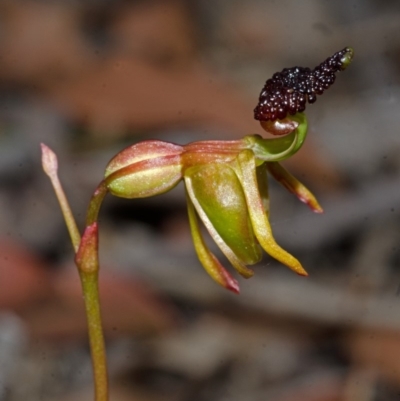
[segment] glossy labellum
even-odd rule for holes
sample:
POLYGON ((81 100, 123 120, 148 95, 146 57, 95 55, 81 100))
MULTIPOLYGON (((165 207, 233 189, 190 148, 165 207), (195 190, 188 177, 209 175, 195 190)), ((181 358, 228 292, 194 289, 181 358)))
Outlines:
POLYGON ((288 114, 293 115, 299 112, 303 112, 306 107, 306 103, 314 103, 317 99, 317 95, 320 95, 334 83, 337 72, 345 69, 351 62, 353 55, 353 48, 346 47, 329 58, 312 70, 310 68, 300 67, 285 68, 280 72, 274 74, 272 78, 267 80, 263 88, 259 97, 259 102, 254 111, 254 119, 261 121, 270 121, 281 120, 287 117, 288 114))

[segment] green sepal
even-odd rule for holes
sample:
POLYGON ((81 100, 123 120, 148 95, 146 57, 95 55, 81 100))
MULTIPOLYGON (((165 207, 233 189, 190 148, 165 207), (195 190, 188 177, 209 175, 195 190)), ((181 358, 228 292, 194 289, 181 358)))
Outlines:
POLYGON ((263 249, 271 256, 287 266, 300 275, 308 275, 301 265, 299 261, 279 246, 272 235, 272 231, 265 208, 263 197, 259 191, 259 174, 257 170, 255 155, 249 150, 243 150, 238 156, 238 161, 237 172, 243 185, 247 205, 254 233, 263 249))
POLYGON ((209 222, 202 218, 211 235, 228 258, 230 259, 225 250, 220 243, 215 237, 213 230, 210 231, 210 225, 222 239, 224 243, 243 264, 253 264, 258 262, 261 258, 261 250, 255 237, 251 223, 243 190, 240 182, 234 170, 229 165, 221 164, 212 164, 201 166, 194 166, 185 171, 185 182, 190 181, 189 192, 197 211, 200 215, 204 214, 209 222))
POLYGON ((187 193, 188 214, 191 232, 194 245, 198 258, 206 271, 217 283, 235 293, 240 293, 239 285, 236 279, 235 280, 209 249, 205 243, 198 222, 198 220, 195 209, 188 192, 187 193))

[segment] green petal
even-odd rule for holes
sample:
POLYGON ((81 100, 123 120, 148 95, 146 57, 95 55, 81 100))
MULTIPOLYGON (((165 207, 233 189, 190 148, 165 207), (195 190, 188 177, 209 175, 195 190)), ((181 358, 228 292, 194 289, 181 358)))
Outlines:
POLYGON ((300 182, 292 175, 282 166, 277 162, 269 162, 264 164, 271 175, 282 185, 292 193, 296 195, 300 201, 306 204, 316 213, 322 213, 323 209, 322 208, 313 194, 300 182))
POLYGON ((200 231, 196 214, 193 204, 187 193, 188 212, 191 231, 194 244, 197 255, 201 263, 209 275, 220 285, 236 293, 239 293, 239 287, 238 283, 221 264, 212 252, 206 246, 200 231))
POLYGON ((222 164, 211 164, 202 166, 194 166, 185 171, 184 177, 188 193, 200 217, 214 240, 228 259, 239 273, 246 277, 252 276, 253 271, 247 268, 244 264, 253 264, 258 262, 262 256, 253 232, 242 187, 233 169, 229 166, 222 164))
POLYGON ((267 173, 267 163, 263 163, 263 164, 257 167, 256 168, 256 172, 259 194, 260 194, 265 213, 266 213, 267 217, 269 216, 270 201, 269 200, 268 178, 267 173))
POLYGON ((271 227, 259 191, 257 177, 256 162, 254 154, 249 150, 243 150, 238 157, 238 162, 239 166, 238 170, 243 187, 252 223, 254 232, 260 244, 269 255, 286 265, 300 275, 307 275, 306 271, 304 270, 299 261, 279 246, 273 237, 271 227))

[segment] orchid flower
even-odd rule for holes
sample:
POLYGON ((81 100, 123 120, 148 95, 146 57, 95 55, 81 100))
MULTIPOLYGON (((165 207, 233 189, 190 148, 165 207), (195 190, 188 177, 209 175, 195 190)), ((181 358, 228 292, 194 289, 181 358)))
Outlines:
POLYGON ((42 145, 42 159, 45 172, 49 175, 62 209, 76 254, 75 260, 79 270, 85 298, 96 385, 96 401, 104 401, 108 399, 104 345, 102 334, 98 297, 98 214, 104 197, 107 193, 124 198, 143 198, 165 193, 183 181, 185 186, 190 227, 197 256, 207 272, 216 282, 235 293, 239 293, 239 285, 206 245, 199 223, 200 219, 212 238, 237 272, 246 279, 254 274, 248 266, 260 262, 262 255, 262 250, 300 275, 308 275, 299 261, 277 244, 273 236, 269 219, 268 173, 315 212, 322 213, 322 208, 310 191, 279 164, 297 152, 303 144, 307 134, 307 120, 304 112, 307 102, 312 103, 334 82, 336 73, 345 69, 353 59, 353 50, 347 47, 327 59, 314 69, 296 67, 282 70, 267 81, 261 92, 253 117, 261 122, 261 127, 274 137, 264 138, 258 134, 248 135, 239 140, 223 141, 201 141, 182 145, 156 140, 148 140, 132 145, 118 153, 106 166, 104 178, 96 188, 89 205, 84 233, 81 238, 57 175, 57 160, 55 155, 46 145, 42 145))
POLYGON ((322 211, 316 200, 306 188, 284 170, 278 163, 294 154, 303 144, 307 131, 307 122, 304 113, 298 113, 290 119, 295 122, 298 127, 286 136, 265 139, 258 135, 249 135, 240 140, 232 141, 200 141, 183 146, 155 140, 144 141, 126 148, 112 159, 106 168, 105 178, 101 186, 114 195, 126 198, 140 198, 161 194, 175 187, 182 179, 185 185, 188 207, 189 221, 195 248, 201 263, 213 279, 223 286, 235 292, 239 292, 239 287, 237 282, 222 265, 205 244, 199 224, 199 219, 203 222, 212 238, 238 273, 247 278, 254 274, 247 266, 261 261, 261 247, 269 254, 299 274, 307 275, 299 261, 282 249, 274 240, 268 216, 269 206, 267 173, 269 166, 274 175, 316 211, 322 211))
POLYGON ((126 198, 140 198, 161 194, 176 186, 182 179, 185 185, 190 226, 194 244, 198 257, 205 269, 215 281, 231 291, 239 292, 238 282, 232 277, 206 245, 202 235, 198 220, 202 221, 212 238, 238 273, 246 278, 253 276, 253 271, 247 267, 261 261, 261 249, 300 275, 308 275, 299 261, 279 246, 274 240, 269 219, 268 172, 284 186, 317 213, 321 213, 322 209, 311 192, 278 163, 296 153, 302 145, 307 134, 307 120, 303 112, 306 101, 314 103, 319 95, 333 83, 336 72, 346 68, 352 59, 353 49, 345 48, 314 69, 295 67, 276 74, 266 83, 260 96, 260 101, 255 110, 255 117, 266 131, 278 137, 264 138, 258 135, 249 135, 240 140, 232 141, 199 141, 182 146, 160 141, 145 141, 128 147, 113 158, 106 168, 104 186, 111 194, 126 198))

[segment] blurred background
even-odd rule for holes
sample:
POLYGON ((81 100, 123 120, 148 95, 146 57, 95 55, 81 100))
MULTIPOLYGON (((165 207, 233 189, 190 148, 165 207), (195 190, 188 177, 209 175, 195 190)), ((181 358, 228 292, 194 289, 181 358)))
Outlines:
POLYGON ((125 146, 144 139, 156 138, 183 144, 196 140, 239 138, 250 133, 263 133, 252 117, 261 87, 274 72, 297 65, 313 67, 347 45, 355 49, 354 63, 319 101, 307 109, 311 129, 305 147, 285 165, 315 193, 326 212, 317 216, 271 180, 271 218, 277 242, 301 260, 310 276, 302 279, 266 255, 251 280, 239 279, 242 291, 239 297, 221 289, 208 277, 195 256, 189 231, 183 186, 156 198, 128 201, 108 196, 101 213, 101 293, 110 368, 112 400, 169 401, 262 401, 388 401, 400 399, 400 134, 400 2, 393 0, 301 0, 213 0, 112 0, 56 1, 4 0, 0 1, 0 305, 0 401, 92 400, 91 369, 82 299, 69 240, 52 188, 41 168, 39 143, 44 141, 58 153, 61 178, 79 223, 83 224, 86 206, 110 158, 125 146))

